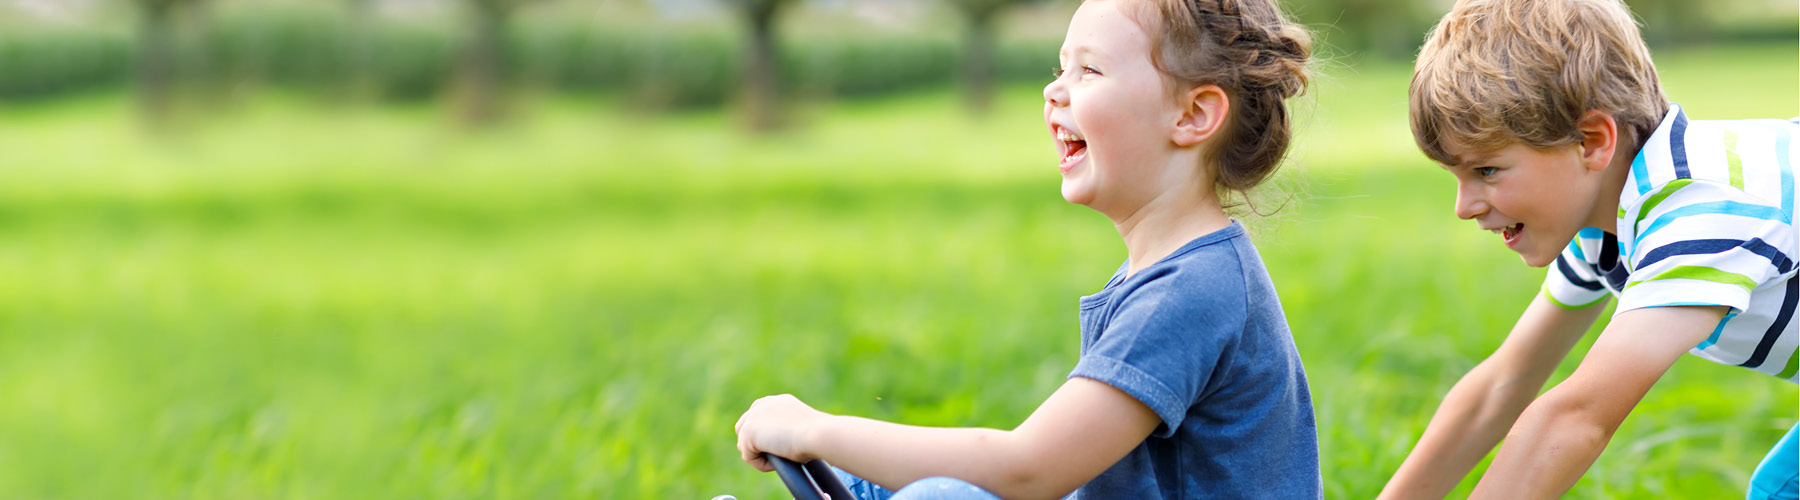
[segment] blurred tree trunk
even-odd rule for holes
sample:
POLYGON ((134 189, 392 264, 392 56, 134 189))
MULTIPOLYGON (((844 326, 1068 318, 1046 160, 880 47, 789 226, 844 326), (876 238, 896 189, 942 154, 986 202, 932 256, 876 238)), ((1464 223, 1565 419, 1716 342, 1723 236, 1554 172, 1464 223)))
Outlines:
POLYGON ((1627 0, 1628 7, 1643 21, 1642 33, 1646 43, 1654 47, 1669 47, 1693 43, 1704 43, 1713 36, 1711 22, 1707 17, 1706 3, 1689 0, 1627 0))
POLYGON ((1390 61, 1410 61, 1424 41, 1424 33, 1436 20, 1436 16, 1427 22, 1416 13, 1417 2, 1395 2, 1380 0, 1350 0, 1342 2, 1341 21, 1350 47, 1390 61))
POLYGON ((346 11, 346 27, 344 45, 346 53, 343 71, 345 97, 352 102, 361 102, 369 100, 376 94, 375 80, 372 74, 374 66, 374 40, 373 9, 375 0, 347 0, 346 11))
POLYGON ((505 57, 505 43, 509 38, 509 21, 519 0, 468 0, 470 26, 458 73, 459 83, 457 92, 458 116, 465 124, 479 126, 490 125, 499 121, 505 113, 503 101, 507 68, 505 57))
POLYGON ((745 86, 744 104, 747 114, 747 125, 754 131, 770 131, 783 125, 780 81, 780 62, 775 30, 775 21, 781 10, 790 0, 740 0, 741 10, 748 34, 748 56, 744 74, 745 86))
POLYGON ((146 124, 155 130, 167 123, 174 96, 175 52, 175 10, 186 2, 181 0, 138 0, 140 23, 138 31, 138 51, 136 65, 136 82, 140 111, 146 124))
POLYGON ((975 115, 985 115, 991 108, 995 75, 995 21, 1006 7, 1019 2, 1019 0, 951 0, 951 4, 961 13, 965 21, 962 65, 961 72, 965 104, 968 110, 975 115))
POLYGON ((1322 44, 1315 46, 1315 50, 1336 51, 1394 61, 1411 61, 1417 50, 1424 40, 1424 34, 1448 9, 1448 2, 1442 5, 1424 0, 1315 0, 1308 2, 1284 2, 1284 9, 1295 14, 1297 19, 1317 29, 1324 38, 1322 44))
POLYGON ((995 46, 993 21, 999 9, 998 1, 965 0, 963 5, 980 5, 965 10, 966 19, 963 64, 963 83, 966 106, 971 113, 985 116, 991 107, 994 82, 995 46))

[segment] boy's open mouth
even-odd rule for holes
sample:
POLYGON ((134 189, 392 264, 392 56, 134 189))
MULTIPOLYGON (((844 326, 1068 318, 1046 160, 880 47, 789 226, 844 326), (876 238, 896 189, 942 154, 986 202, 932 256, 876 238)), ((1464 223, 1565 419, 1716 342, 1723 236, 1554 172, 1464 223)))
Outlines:
POLYGON ((1065 129, 1058 128, 1056 135, 1060 157, 1060 169, 1065 172, 1069 170, 1075 165, 1085 159, 1086 151, 1086 144, 1085 139, 1078 135, 1065 129))
POLYGON ((1515 242, 1522 231, 1523 227, 1523 223, 1517 223, 1493 230, 1502 236, 1506 243, 1510 245, 1515 242))

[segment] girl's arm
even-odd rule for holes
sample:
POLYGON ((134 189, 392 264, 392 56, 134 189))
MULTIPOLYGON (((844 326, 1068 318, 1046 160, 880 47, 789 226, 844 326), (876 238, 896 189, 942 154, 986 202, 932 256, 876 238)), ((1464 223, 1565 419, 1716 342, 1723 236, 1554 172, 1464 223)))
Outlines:
POLYGON ((1505 436, 1523 410, 1531 403, 1560 362, 1604 310, 1604 301, 1579 309, 1565 309, 1540 295, 1529 306, 1498 349, 1458 381, 1446 395, 1418 442, 1380 494, 1379 500, 1442 499, 1505 436))
POLYGON ((1705 307, 1657 307, 1631 310, 1618 315, 1604 330, 1576 371, 1525 410, 1470 499, 1553 499, 1562 497, 1594 462, 1628 414, 1655 383, 1688 350, 1708 337, 1728 311, 1724 306, 1705 307))
POLYGON ((892 490, 926 477, 945 476, 964 480, 1004 498, 1060 498, 1094 478, 1143 442, 1162 420, 1137 399, 1109 385, 1079 376, 1067 381, 1014 430, 918 427, 819 412, 788 395, 766 397, 756 401, 737 423, 738 447, 744 459, 763 472, 772 469, 759 455, 765 451, 801 462, 821 457, 836 466, 892 490))

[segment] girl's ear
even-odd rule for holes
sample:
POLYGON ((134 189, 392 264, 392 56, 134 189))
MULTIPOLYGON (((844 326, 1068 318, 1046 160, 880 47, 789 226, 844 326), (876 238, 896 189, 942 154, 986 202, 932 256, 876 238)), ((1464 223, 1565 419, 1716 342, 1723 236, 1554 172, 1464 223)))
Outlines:
POLYGON ((1202 143, 1222 128, 1229 110, 1230 102, 1224 90, 1215 85, 1201 85, 1191 89, 1176 102, 1183 108, 1175 124, 1172 140, 1178 147, 1189 147, 1202 143))
POLYGON ((1613 157, 1620 138, 1616 120, 1607 112, 1597 109, 1586 112, 1577 122, 1577 129, 1582 134, 1581 149, 1582 166, 1590 170, 1599 171, 1606 169, 1613 157))

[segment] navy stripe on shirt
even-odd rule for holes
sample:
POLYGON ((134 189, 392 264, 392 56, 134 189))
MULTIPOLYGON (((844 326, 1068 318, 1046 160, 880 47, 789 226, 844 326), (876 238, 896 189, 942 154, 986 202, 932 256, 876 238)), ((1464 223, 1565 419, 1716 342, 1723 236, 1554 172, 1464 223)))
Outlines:
POLYGON ((1691 178, 1685 149, 1685 133, 1687 126, 1687 119, 1684 111, 1678 109, 1672 125, 1670 136, 1670 149, 1674 171, 1677 179, 1691 178))
POLYGON ((1602 289, 1603 285, 1596 281, 1586 280, 1577 275, 1574 270, 1568 263, 1565 257, 1559 256, 1556 261, 1557 267, 1567 281, 1581 288, 1591 291, 1598 291, 1602 289))
POLYGON ((1749 241, 1744 243, 1743 248, 1752 252, 1770 259, 1771 263, 1782 273, 1786 273, 1794 269, 1795 263, 1777 248, 1765 242, 1759 238, 1754 238, 1749 241))
POLYGON ((1641 270, 1661 260, 1679 255, 1714 254, 1741 247, 1746 250, 1769 259, 1771 264, 1784 275, 1792 269, 1795 263, 1778 249, 1757 237, 1748 241, 1729 239, 1708 239, 1679 241, 1665 245, 1649 252, 1643 260, 1637 263, 1636 270, 1641 270))
POLYGON ((1758 368, 1763 364, 1774 343, 1779 339, 1794 316, 1796 305, 1800 303, 1800 276, 1795 276, 1788 280, 1781 308, 1777 316, 1764 335, 1748 360, 1738 366, 1750 368, 1758 368))
POLYGON ((1629 271, 1626 266, 1621 265, 1613 268, 1605 273, 1605 278, 1613 290, 1618 290, 1622 291, 1629 281, 1629 271))

